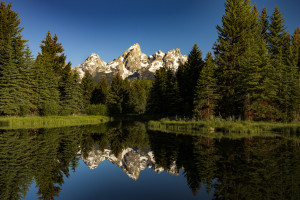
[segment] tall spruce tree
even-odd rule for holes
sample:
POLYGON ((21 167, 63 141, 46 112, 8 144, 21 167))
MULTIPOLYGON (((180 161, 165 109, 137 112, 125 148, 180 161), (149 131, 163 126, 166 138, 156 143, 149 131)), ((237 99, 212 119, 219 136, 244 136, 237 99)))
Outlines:
POLYGON ((194 96, 195 90, 200 74, 201 71, 203 67, 204 63, 202 59, 202 53, 200 49, 198 48, 197 44, 195 44, 189 54, 187 62, 183 65, 179 66, 176 76, 178 83, 178 87, 180 92, 181 100, 181 109, 181 114, 190 116, 192 114, 194 103, 194 96))
POLYGON ((101 79, 100 82, 95 85, 95 88, 92 93, 91 102, 93 104, 104 104, 106 103, 106 99, 108 94, 109 88, 106 78, 105 77, 101 79))
POLYGON ((265 41, 267 41, 268 36, 267 34, 269 33, 267 33, 269 26, 269 22, 268 17, 267 10, 268 9, 264 8, 263 9, 260 16, 259 17, 259 23, 260 33, 265 41))
POLYGON ((85 71, 85 73, 81 81, 81 88, 83 100, 83 107, 86 108, 89 104, 90 106, 91 101, 92 93, 94 89, 94 81, 91 76, 89 72, 90 71, 85 71))
MULTIPOLYGON (((293 35, 292 36, 292 46, 295 57, 296 63, 297 63, 298 73, 298 92, 300 89, 300 28, 298 27, 295 31, 293 35)), ((298 93, 297 100, 297 110, 296 115, 299 121, 300 119, 300 93, 298 93)))
POLYGON ((22 79, 20 82, 22 86, 22 94, 23 104, 21 108, 21 115, 32 114, 37 114, 37 97, 35 92, 34 91, 35 86, 36 88, 36 84, 34 70, 34 60, 30 50, 28 46, 27 46, 24 52, 23 60, 22 63, 23 63, 21 68, 20 69, 22 79))
POLYGON ((290 37, 289 33, 287 32, 284 23, 285 21, 277 6, 275 9, 273 15, 271 16, 271 20, 269 28, 268 42, 269 54, 271 59, 271 63, 274 67, 276 71, 274 78, 276 80, 275 85, 277 89, 277 93, 275 99, 275 101, 281 113, 279 113, 276 119, 278 120, 289 121, 295 118, 296 114, 294 109, 296 104, 294 100, 295 96, 298 92, 296 89, 297 80, 298 80, 297 74, 295 74, 297 66, 296 61, 293 57, 292 53, 290 37))
POLYGON ((178 86, 174 72, 169 68, 165 66, 156 71, 155 75, 155 79, 150 92, 149 99, 147 103, 147 110, 149 113, 167 115, 174 115, 178 113, 179 109, 178 103, 180 98, 178 86))
POLYGON ((195 92, 194 104, 194 108, 193 113, 195 118, 202 119, 209 118, 215 114, 215 109, 217 105, 217 98, 218 100, 219 96, 217 93, 217 81, 215 77, 215 66, 213 58, 211 53, 208 53, 205 59, 205 64, 198 80, 195 92))
POLYGON ((38 94, 38 105, 40 112, 40 114, 45 115, 55 115, 59 114, 60 110, 60 102, 61 94, 59 90, 59 82, 61 79, 62 70, 65 65, 65 61, 66 57, 61 53, 65 50, 62 47, 61 43, 57 43, 58 39, 55 34, 52 38, 50 31, 47 34, 40 47, 42 51, 38 55, 36 61, 35 66, 37 85, 36 91, 38 94))
POLYGON ((22 39, 21 33, 23 29, 20 25, 20 19, 17 13, 11 10, 12 4, 5 5, 5 1, 1 1, 0 8, 0 115, 16 115, 21 114, 22 107, 26 104, 26 96, 23 95, 22 82, 22 78, 24 81, 24 74, 22 74, 21 70, 24 66, 23 58, 24 58, 25 45, 26 41, 22 39))
POLYGON ((241 68, 243 68, 242 63, 243 59, 245 59, 245 54, 248 48, 249 40, 253 35, 253 30, 256 25, 256 16, 253 11, 250 1, 246 0, 227 0, 225 4, 225 13, 222 18, 222 26, 217 26, 218 34, 219 35, 217 41, 214 46, 216 63, 217 65, 216 75, 218 80, 219 90, 221 97, 219 101, 219 111, 224 117, 233 116, 241 116, 243 115, 245 95, 245 91, 243 91, 241 68))
POLYGON ((126 90, 127 85, 126 87, 124 81, 122 78, 119 74, 116 74, 113 79, 111 84, 109 92, 107 98, 107 103, 109 108, 109 112, 112 114, 122 114, 123 112, 125 102, 124 101, 127 95, 125 94, 129 91, 126 90))
POLYGON ((81 110, 82 105, 81 101, 82 99, 80 87, 78 80, 76 80, 76 71, 72 71, 71 69, 71 65, 69 64, 64 67, 62 74, 62 78, 61 83, 62 81, 63 85, 61 89, 61 105, 63 109, 62 108, 61 114, 66 115, 68 115, 80 112, 81 110))

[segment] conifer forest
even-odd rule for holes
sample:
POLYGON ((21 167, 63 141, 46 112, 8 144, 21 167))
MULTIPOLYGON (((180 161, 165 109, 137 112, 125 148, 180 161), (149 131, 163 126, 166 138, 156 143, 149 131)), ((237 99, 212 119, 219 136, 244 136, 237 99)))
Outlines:
POLYGON ((201 120, 217 116, 224 118, 233 117, 249 121, 287 122, 300 121, 300 27, 292 33, 288 33, 285 20, 279 8, 263 8, 262 12, 248 0, 227 0, 225 4, 225 11, 219 24, 216 28, 218 36, 211 52, 204 56, 196 44, 191 48, 187 62, 175 71, 167 67, 162 67, 155 72, 154 80, 140 80, 124 79, 117 73, 110 84, 104 77, 100 82, 96 82, 87 71, 82 79, 67 60, 63 46, 59 41, 59 37, 49 31, 41 41, 39 54, 34 58, 26 40, 22 35, 23 28, 18 13, 14 11, 11 3, 1 2, 0 9, 0 116, 20 116, 35 115, 39 116, 58 115, 75 115, 79 114, 98 115, 133 114, 144 114, 164 116, 180 116, 201 120))

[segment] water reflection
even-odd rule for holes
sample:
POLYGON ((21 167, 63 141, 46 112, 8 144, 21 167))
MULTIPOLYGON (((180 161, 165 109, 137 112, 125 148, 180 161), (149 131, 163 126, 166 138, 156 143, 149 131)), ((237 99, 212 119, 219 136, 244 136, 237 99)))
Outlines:
POLYGON ((0 199, 20 199, 24 198, 34 180, 38 189, 38 195, 40 199, 53 199, 59 195, 65 180, 70 176, 70 170, 75 171, 81 158, 90 169, 95 169, 105 160, 109 161, 118 166, 133 180, 138 180, 141 171, 149 168, 159 173, 165 171, 170 174, 179 176, 180 168, 184 170, 183 174, 192 193, 196 195, 201 188, 206 188, 208 194, 211 193, 213 199, 300 199, 300 150, 299 139, 283 137, 253 137, 233 140, 229 138, 215 139, 204 137, 177 135, 152 131, 147 131, 143 123, 135 123, 117 123, 94 126, 31 130, 1 130, 0 135, 0 199))

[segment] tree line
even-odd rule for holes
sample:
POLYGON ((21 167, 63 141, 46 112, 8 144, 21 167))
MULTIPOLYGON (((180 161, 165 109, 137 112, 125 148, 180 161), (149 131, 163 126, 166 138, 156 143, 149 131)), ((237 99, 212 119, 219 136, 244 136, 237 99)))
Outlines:
POLYGON ((188 116, 200 119, 205 119, 215 115, 226 118, 230 117, 241 118, 245 120, 268 121, 286 121, 299 120, 300 104, 300 77, 299 73, 300 67, 299 51, 300 43, 300 28, 296 29, 292 35, 286 30, 285 21, 277 6, 269 17, 265 7, 260 14, 256 5, 251 5, 250 0, 227 0, 221 26, 217 26, 218 38, 213 47, 214 56, 209 52, 203 61, 201 51, 196 44, 192 49, 185 64, 181 66, 175 74, 165 67, 155 72, 155 80, 152 87, 148 104, 148 110, 153 113, 168 115, 177 115, 188 116))
POLYGON ((62 44, 58 42, 58 37, 48 32, 45 38, 41 43, 37 58, 33 58, 29 48, 21 33, 23 29, 20 25, 20 19, 17 13, 11 10, 12 5, 1 1, 0 48, 0 115, 66 115, 83 113, 92 114, 109 114, 144 113, 171 116, 177 115, 204 119, 216 116, 241 118, 245 120, 268 121, 286 121, 299 120, 300 106, 300 61, 299 57, 300 37, 300 28, 296 29, 292 35, 286 30, 285 21, 277 6, 274 10, 273 14, 269 16, 265 7, 260 14, 257 7, 251 4, 250 0, 228 0, 225 4, 225 12, 222 18, 222 25, 217 26, 218 36, 213 48, 214 54, 208 53, 204 59, 198 46, 194 45, 185 64, 181 65, 176 72, 166 67, 161 68, 155 72, 155 81, 124 80, 118 73, 109 86, 105 78, 96 84, 87 70, 81 80, 76 70, 72 70, 70 62, 66 63, 66 58, 62 44))

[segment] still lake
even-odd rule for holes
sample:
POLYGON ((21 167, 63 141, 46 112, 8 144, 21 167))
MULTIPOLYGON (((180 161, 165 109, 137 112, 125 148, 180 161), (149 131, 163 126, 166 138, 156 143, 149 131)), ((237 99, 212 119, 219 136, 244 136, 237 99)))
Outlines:
POLYGON ((40 199, 93 200, 100 199, 223 199, 256 199, 300 199, 300 139, 298 132, 291 137, 286 134, 282 136, 276 134, 269 136, 245 137, 226 137, 225 133, 222 137, 191 136, 148 130, 146 124, 139 122, 116 122, 112 123, 86 126, 28 130, 0 130, 0 200, 29 199, 27 200, 40 199))

